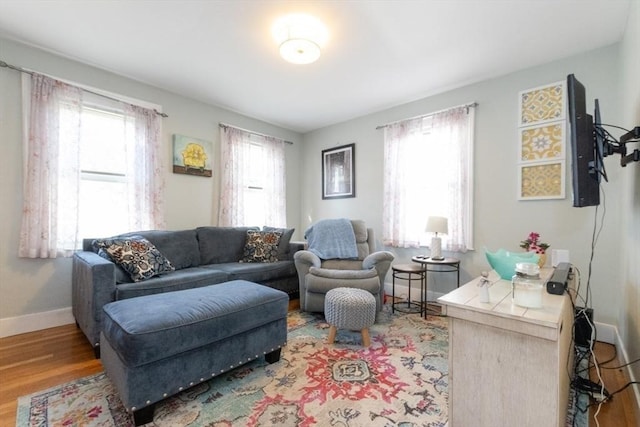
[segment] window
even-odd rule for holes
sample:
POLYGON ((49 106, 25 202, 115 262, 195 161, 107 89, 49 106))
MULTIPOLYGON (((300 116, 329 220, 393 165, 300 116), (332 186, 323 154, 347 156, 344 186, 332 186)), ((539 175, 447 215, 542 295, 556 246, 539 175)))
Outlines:
POLYGON ((220 226, 263 226, 286 227, 286 198, 284 140, 251 132, 221 124, 221 162, 222 166, 221 191, 218 222, 220 226))
POLYGON ((25 201, 19 253, 23 257, 53 258, 59 256, 67 256, 80 247, 82 238, 106 236, 134 230, 163 227, 161 163, 159 159, 160 120, 155 111, 104 97, 35 73, 23 80, 26 104, 31 104, 25 117, 28 130, 25 136, 25 201))
POLYGON ((127 123, 123 113, 106 110, 97 106, 82 108, 81 117, 80 154, 79 224, 78 229, 80 236, 108 236, 128 231, 128 217, 127 182, 131 177, 127 175, 126 160, 126 146, 132 143, 125 140, 125 135, 132 135, 132 123, 127 123), (104 208, 104 200, 110 201, 108 210, 104 208))
POLYGON ((412 247, 427 246, 431 237, 424 231, 428 216, 445 216, 449 223, 449 234, 442 236, 443 250, 463 252, 473 247, 472 236, 472 161, 474 108, 463 106, 418 118, 390 124, 385 127, 385 147, 383 221, 383 244, 397 247, 412 247))
POLYGON ((244 186, 245 210, 245 215, 244 224, 249 225, 267 225, 267 213, 265 207, 267 206, 266 195, 266 168, 263 160, 265 159, 264 148, 256 136, 250 136, 249 143, 249 155, 251 167, 245 170, 246 175, 245 179, 246 185, 244 186))

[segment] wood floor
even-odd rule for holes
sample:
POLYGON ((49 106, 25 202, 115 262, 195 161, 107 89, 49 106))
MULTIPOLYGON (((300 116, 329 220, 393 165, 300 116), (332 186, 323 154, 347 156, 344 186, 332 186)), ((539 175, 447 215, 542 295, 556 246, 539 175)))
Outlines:
MULTIPOLYGON (((14 426, 15 422, 18 397, 66 382, 102 371, 102 363, 94 358, 93 350, 80 330, 74 324, 0 339, 0 426, 14 426)), ((621 393, 603 405, 597 418, 600 427, 640 427, 640 411, 630 386, 621 393)), ((603 378, 609 391, 614 391, 624 386, 629 380, 625 367, 620 369, 602 369, 603 378)), ((614 353, 613 347, 607 344, 597 343, 595 349, 599 361, 607 361, 614 353)), ((590 427, 598 426, 593 418, 594 408, 590 408, 590 427)), ((606 365, 612 367, 619 366, 622 362, 619 358, 606 365)), ((290 308, 296 308, 294 303, 290 308)))

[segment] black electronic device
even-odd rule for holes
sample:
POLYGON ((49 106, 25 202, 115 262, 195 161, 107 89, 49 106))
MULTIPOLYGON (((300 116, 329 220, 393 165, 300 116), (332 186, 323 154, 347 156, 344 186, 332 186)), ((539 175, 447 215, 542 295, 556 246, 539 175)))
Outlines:
POLYGON ((546 284, 548 294, 562 295, 567 288, 569 275, 571 270, 571 265, 565 262, 561 262, 556 267, 553 274, 546 284))
POLYGON ((631 162, 640 162, 640 149, 636 148, 628 153, 627 144, 640 142, 640 126, 635 127, 623 135, 617 141, 604 127, 622 128, 616 126, 602 124, 601 119, 599 101, 595 100, 594 116, 587 114, 585 87, 576 78, 573 74, 568 74, 567 80, 568 119, 570 125, 571 169, 573 192, 573 207, 596 206, 600 204, 600 182, 603 177, 607 182, 607 176, 604 164, 604 158, 615 153, 620 154, 620 165, 624 167, 631 162))
POLYGON ((574 341, 576 345, 589 348, 592 342, 593 324, 593 308, 576 307, 575 310, 574 333, 574 341))
POLYGON ((568 112, 570 128, 570 140, 572 164, 573 207, 582 207, 599 205, 600 201, 599 188, 599 175, 596 169, 596 144, 594 140, 594 134, 593 117, 586 112, 586 93, 585 88, 576 78, 572 73, 567 78, 568 112))

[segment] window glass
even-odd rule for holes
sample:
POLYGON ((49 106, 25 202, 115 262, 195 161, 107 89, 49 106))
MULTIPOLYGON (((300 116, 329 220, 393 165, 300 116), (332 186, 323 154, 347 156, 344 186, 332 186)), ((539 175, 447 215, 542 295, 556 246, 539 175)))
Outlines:
POLYGON ((245 193, 244 197, 245 205, 245 224, 251 226, 260 226, 266 224, 266 215, 265 211, 266 207, 265 188, 265 172, 263 146, 258 142, 251 138, 249 153, 251 167, 245 169, 247 176, 245 182, 249 184, 245 188, 245 193))
POLYGON ((125 120, 124 114, 93 106, 82 108, 80 134, 80 165, 81 171, 79 193, 79 222, 78 227, 80 236, 95 237, 115 235, 127 231, 129 215, 127 193, 126 158, 127 135, 132 135, 131 121, 125 120))

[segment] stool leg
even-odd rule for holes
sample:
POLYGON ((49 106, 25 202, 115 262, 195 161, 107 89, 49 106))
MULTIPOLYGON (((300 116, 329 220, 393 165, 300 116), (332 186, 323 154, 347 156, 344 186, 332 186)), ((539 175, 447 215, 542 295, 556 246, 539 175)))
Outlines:
POLYGON ((370 346, 370 337, 368 328, 365 328, 361 330, 361 331, 363 346, 368 347, 370 346))
POLYGON ((337 329, 335 326, 331 325, 330 328, 328 338, 328 342, 329 344, 333 344, 336 335, 337 329))

